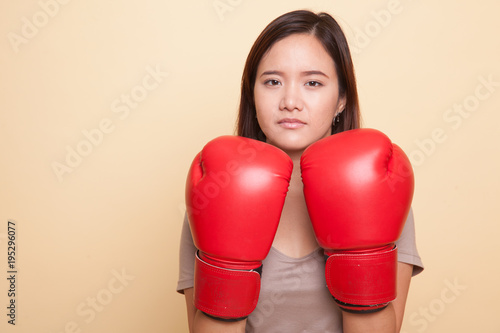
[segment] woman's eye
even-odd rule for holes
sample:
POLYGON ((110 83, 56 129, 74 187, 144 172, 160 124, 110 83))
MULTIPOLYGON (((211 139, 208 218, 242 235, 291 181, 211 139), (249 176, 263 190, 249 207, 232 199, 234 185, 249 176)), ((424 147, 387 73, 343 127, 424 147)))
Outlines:
POLYGON ((277 80, 272 79, 265 81, 265 83, 266 85, 275 86, 280 84, 281 83, 277 80))
POLYGON ((306 83, 306 85, 315 87, 319 86, 323 85, 322 84, 316 81, 310 81, 306 83))

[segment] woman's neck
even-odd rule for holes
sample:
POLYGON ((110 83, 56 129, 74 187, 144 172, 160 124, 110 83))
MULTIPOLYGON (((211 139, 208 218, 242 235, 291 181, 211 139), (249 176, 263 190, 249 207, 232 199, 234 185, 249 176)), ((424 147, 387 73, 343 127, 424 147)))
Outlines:
POLYGON ((304 150, 299 150, 295 151, 285 151, 287 154, 291 159, 295 168, 300 168, 300 159, 304 150))

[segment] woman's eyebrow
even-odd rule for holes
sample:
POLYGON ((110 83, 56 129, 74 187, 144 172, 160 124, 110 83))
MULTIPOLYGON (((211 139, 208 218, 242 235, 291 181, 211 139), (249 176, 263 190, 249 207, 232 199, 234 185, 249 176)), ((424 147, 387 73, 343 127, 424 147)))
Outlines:
POLYGON ((261 76, 268 75, 278 75, 282 76, 283 74, 283 72, 276 70, 268 70, 270 71, 266 71, 261 74, 261 76))
POLYGON ((325 78, 329 78, 328 75, 327 76, 324 72, 317 70, 313 70, 309 71, 306 71, 302 73, 306 76, 313 75, 321 75, 327 77, 325 78))
MULTIPOLYGON (((319 70, 308 70, 310 71, 305 71, 301 73, 303 76, 318 75, 324 76, 324 77, 328 78, 330 77, 323 72, 319 70)), ((270 71, 265 71, 259 76, 272 75, 277 75, 282 76, 285 74, 281 71, 275 70, 268 70, 270 71)))

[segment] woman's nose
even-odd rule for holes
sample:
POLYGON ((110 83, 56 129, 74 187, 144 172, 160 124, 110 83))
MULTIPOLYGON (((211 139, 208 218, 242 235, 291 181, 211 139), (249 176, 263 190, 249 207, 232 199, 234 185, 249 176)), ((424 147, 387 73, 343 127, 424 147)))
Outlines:
POLYGON ((280 110, 285 111, 283 110, 291 111, 295 110, 302 111, 303 105, 300 90, 296 85, 290 85, 285 87, 283 95, 280 102, 280 110))

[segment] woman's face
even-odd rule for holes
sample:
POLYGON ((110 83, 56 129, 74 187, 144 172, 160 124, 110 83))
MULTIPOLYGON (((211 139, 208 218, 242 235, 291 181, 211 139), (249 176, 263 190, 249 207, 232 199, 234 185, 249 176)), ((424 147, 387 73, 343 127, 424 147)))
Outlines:
POLYGON ((254 95, 258 122, 269 143, 278 147, 289 153, 295 151, 300 152, 316 141, 331 134, 331 126, 335 115, 342 110, 345 104, 345 99, 339 97, 339 90, 337 74, 333 60, 316 37, 308 34, 294 34, 275 43, 259 62, 254 90, 254 95))

